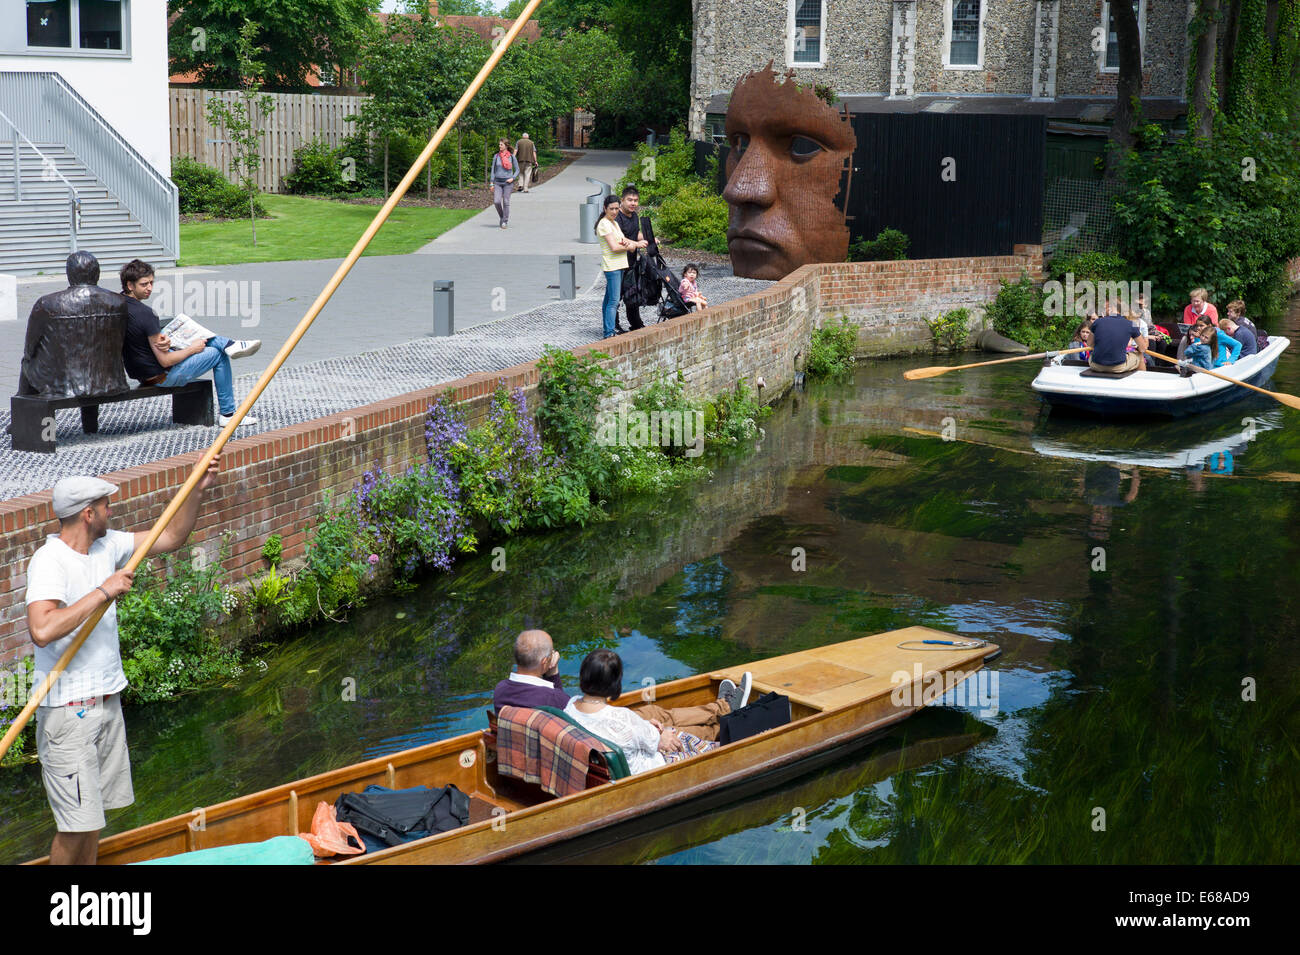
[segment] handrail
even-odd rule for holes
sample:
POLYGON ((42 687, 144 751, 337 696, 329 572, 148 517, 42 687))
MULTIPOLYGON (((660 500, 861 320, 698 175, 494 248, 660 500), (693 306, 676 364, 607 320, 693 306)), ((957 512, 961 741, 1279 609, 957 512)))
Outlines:
POLYGON ((156 169, 120 134, 59 74, 52 72, 13 71, 0 74, 0 104, 5 104, 30 133, 44 141, 61 143, 127 208, 135 219, 174 257, 179 251, 178 191, 174 183, 156 169))
POLYGON ((13 132, 14 197, 16 201, 22 199, 21 176, 21 162, 18 138, 23 140, 43 162, 43 175, 48 171, 52 171, 57 178, 63 181, 70 194, 69 221, 69 236, 70 252, 77 252, 77 228, 80 222, 81 210, 81 199, 74 184, 57 169, 56 163, 42 152, 1 109, 0 120, 4 121, 13 132))

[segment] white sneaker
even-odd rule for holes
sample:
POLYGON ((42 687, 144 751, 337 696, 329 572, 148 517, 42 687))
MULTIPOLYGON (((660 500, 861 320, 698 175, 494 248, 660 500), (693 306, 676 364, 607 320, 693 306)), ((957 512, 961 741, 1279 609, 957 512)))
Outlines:
POLYGON ((234 342, 225 349, 225 354, 232 359, 250 356, 257 352, 260 348, 262 344, 260 340, 239 340, 234 342))
MULTIPOLYGON (((251 415, 246 415, 240 422, 240 427, 254 425, 258 424, 258 419, 251 415)), ((224 428, 230 423, 234 416, 232 415, 228 416, 219 414, 218 419, 218 423, 219 427, 224 428)))

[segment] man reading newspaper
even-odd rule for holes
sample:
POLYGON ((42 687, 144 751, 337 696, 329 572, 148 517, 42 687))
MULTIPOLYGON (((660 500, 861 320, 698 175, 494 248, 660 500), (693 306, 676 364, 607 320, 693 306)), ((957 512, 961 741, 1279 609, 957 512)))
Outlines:
MULTIPOLYGON (((260 340, 232 340, 215 334, 187 316, 178 314, 163 330, 157 314, 143 302, 152 294, 155 272, 149 264, 137 259, 126 264, 120 271, 122 293, 128 304, 128 322, 123 347, 123 361, 128 374, 143 384, 172 388, 182 386, 196 380, 211 370, 217 392, 221 426, 228 424, 236 409, 230 360, 254 354, 261 346, 260 340)), ((240 425, 257 424, 257 418, 245 416, 240 425)))

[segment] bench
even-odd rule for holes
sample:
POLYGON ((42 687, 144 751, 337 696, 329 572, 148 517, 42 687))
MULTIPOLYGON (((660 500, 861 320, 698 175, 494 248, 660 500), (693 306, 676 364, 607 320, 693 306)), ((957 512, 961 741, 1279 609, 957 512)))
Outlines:
POLYGON ((59 398, 15 395, 11 399, 11 427, 13 450, 52 453, 56 451, 55 414, 56 410, 80 407, 83 432, 90 435, 98 432, 99 405, 170 395, 172 402, 172 422, 178 424, 211 426, 215 424, 213 390, 212 381, 203 378, 175 388, 143 386, 114 394, 59 398))

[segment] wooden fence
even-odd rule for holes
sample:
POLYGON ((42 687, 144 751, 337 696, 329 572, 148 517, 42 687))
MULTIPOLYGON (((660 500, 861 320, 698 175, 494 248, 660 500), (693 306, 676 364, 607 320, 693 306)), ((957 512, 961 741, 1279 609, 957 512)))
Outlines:
MULTIPOLYGON (((368 97, 338 95, 270 94, 274 101, 274 110, 263 120, 261 162, 256 178, 259 188, 267 192, 283 192, 283 178, 293 171, 293 151, 317 138, 337 147, 354 131, 356 125, 345 118, 357 114, 368 97)), ((222 127, 212 127, 207 120, 207 101, 213 97, 234 102, 239 92, 173 87, 170 91, 171 156, 187 156, 220 170, 233 180, 230 167, 232 148, 222 127)))

